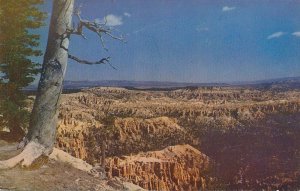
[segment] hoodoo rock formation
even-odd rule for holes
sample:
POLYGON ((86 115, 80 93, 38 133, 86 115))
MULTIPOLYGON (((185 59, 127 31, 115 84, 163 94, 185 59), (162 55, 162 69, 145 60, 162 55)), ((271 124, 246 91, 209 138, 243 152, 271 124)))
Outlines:
MULTIPOLYGON (((296 132, 300 110, 300 91, 295 90, 278 91, 270 89, 260 89, 232 87, 217 87, 187 88, 169 91, 130 90, 123 88, 102 88, 90 88, 81 92, 63 95, 60 112, 56 147, 65 151, 76 157, 84 160, 91 164, 100 163, 102 151, 106 153, 107 161, 106 169, 108 177, 122 177, 147 189, 176 190, 194 190, 206 188, 225 188, 224 185, 237 185, 229 188, 250 188, 252 187, 239 187, 238 172, 244 172, 243 181, 250 182, 245 176, 257 176, 245 170, 249 164, 253 168, 260 168, 252 165, 257 163, 255 157, 249 157, 247 151, 252 146, 253 152, 258 149, 257 153, 265 153, 265 149, 270 151, 270 142, 277 144, 276 149, 285 144, 286 140, 282 138, 282 142, 274 142, 273 137, 283 135, 296 146, 297 139, 290 138, 290 131, 296 132), (97 135, 105 128, 112 130, 111 135, 107 137, 105 150, 101 149, 101 139, 97 135), (216 169, 217 175, 210 180, 207 171, 209 164, 219 164, 216 169), (244 162, 236 162, 228 169, 223 161, 231 162, 233 158, 244 162), (249 144, 253 140, 265 140, 267 143, 255 144, 249 144), (210 183, 217 179, 219 184, 214 183, 214 187, 209 187, 210 183), (293 125, 288 129, 285 125, 290 124, 289 119, 293 125), (265 120, 268 124, 261 127, 263 123, 265 120), (204 155, 200 151, 208 155, 210 160, 204 155), (287 116, 282 118, 275 116, 287 116)), ((262 180, 250 180, 252 186, 268 185, 262 182, 268 177, 261 177, 262 180)), ((265 161, 269 161, 277 153, 270 153, 265 156, 265 161)), ((293 147, 287 150, 291 153, 298 153, 300 148, 293 147)), ((265 176, 270 175, 269 171, 265 176)), ((272 152, 277 150, 273 148, 272 152)))
POLYGON ((210 181, 205 175, 209 169, 209 158, 196 149, 189 145, 179 145, 175 146, 170 146, 160 151, 155 151, 143 153, 136 155, 124 157, 112 157, 107 160, 108 177, 123 177, 127 180, 132 182, 146 189, 151 190, 177 191, 182 190, 204 190, 209 182, 210 181))
MULTIPOLYGON (((106 154, 109 156, 118 156, 131 154, 149 150, 162 149, 168 146, 183 143, 190 138, 185 130, 178 125, 175 120, 167 117, 159 117, 157 118, 144 119, 134 118, 116 118, 113 123, 115 130, 113 133, 113 138, 107 142, 108 147, 106 154)), ((77 157, 92 163, 100 163, 101 150, 95 150, 95 147, 100 147, 100 141, 95 139, 95 135, 99 132, 101 128, 105 128, 104 125, 98 122, 83 124, 69 119, 71 124, 67 125, 63 122, 58 128, 57 147, 77 157), (75 126, 72 128, 71 123, 75 126)))

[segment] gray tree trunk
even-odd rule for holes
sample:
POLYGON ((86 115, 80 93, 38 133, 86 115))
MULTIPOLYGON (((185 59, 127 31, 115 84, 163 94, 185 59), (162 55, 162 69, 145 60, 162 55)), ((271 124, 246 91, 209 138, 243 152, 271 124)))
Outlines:
POLYGON ((32 112, 30 122, 29 131, 26 137, 29 141, 33 141, 42 145, 48 149, 52 149, 55 141, 58 116, 59 101, 63 86, 63 81, 67 67, 68 55, 69 39, 66 33, 66 29, 71 27, 72 17, 74 4, 74 0, 54 0, 51 19, 46 51, 44 58, 41 77, 39 82, 37 95, 32 112))

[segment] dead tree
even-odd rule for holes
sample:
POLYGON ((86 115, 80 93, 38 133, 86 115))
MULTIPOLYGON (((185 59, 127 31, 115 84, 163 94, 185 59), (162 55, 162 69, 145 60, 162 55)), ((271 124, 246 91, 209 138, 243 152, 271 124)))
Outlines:
POLYGON ((114 39, 123 40, 123 38, 112 35, 112 29, 106 26, 106 23, 99 23, 81 19, 79 8, 74 10, 74 0, 54 0, 47 45, 43 63, 41 77, 39 82, 37 96, 33 107, 28 134, 19 145, 19 148, 24 150, 20 154, 6 161, 0 161, 0 169, 10 168, 15 166, 20 163, 24 166, 30 166, 35 160, 41 156, 48 156, 52 151, 54 146, 56 135, 56 130, 58 118, 58 112, 60 96, 62 92, 63 85, 63 81, 66 71, 68 58, 73 60, 81 64, 110 64, 109 57, 100 59, 101 60, 93 62, 82 59, 70 54, 68 48, 71 35, 79 35, 85 38, 83 29, 92 31, 98 35, 101 43, 104 48, 103 36, 108 36, 114 39), (72 17, 74 13, 78 18, 78 23, 76 27, 72 23, 72 17))

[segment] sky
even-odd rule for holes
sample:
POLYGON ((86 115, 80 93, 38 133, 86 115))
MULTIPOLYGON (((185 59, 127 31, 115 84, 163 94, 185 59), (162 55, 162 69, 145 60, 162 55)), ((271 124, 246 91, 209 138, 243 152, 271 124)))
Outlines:
MULTIPOLYGON (((75 36, 71 37, 69 52, 83 59, 94 61, 107 56, 111 56, 111 62, 118 70, 113 69, 107 65, 83 65, 69 60, 66 76, 66 80, 121 80, 154 81, 193 82, 200 83, 221 82, 250 81, 275 78, 300 76, 300 0, 213 0, 95 0, 76 0, 76 5, 81 7, 81 14, 83 18, 100 22, 106 18, 107 24, 115 29, 114 34, 124 36, 126 43, 110 39, 108 36, 104 38, 108 51, 104 50, 97 35, 86 31, 87 40, 75 36)), ((41 49, 45 50, 48 32, 49 17, 44 27, 33 32, 41 34, 41 49)), ((51 14, 52 0, 45 0, 45 4, 41 6, 42 10, 51 14)), ((42 62, 42 58, 38 59, 42 62)))

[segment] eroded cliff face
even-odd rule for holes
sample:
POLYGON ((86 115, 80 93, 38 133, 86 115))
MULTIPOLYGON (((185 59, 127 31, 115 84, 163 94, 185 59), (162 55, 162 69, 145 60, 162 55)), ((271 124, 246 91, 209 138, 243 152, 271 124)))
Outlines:
POLYGON ((166 116, 166 117, 175 118, 180 122, 185 121, 192 121, 197 119, 204 118, 238 120, 251 120, 264 117, 265 115, 278 112, 295 112, 300 110, 299 103, 300 92, 296 91, 278 92, 253 90, 233 88, 215 88, 209 89, 201 88, 193 90, 185 89, 170 91, 140 91, 128 90, 120 88, 93 88, 81 93, 67 95, 64 100, 61 112, 63 118, 76 118, 81 121, 92 122, 93 118, 101 122, 103 116, 107 115, 124 118, 128 117, 145 119, 166 116), (69 112, 80 111, 76 117, 69 112))
POLYGON ((126 155, 142 151, 157 150, 173 145, 187 143, 195 146, 200 144, 199 136, 199 132, 205 132, 211 129, 219 129, 223 130, 235 128, 256 121, 264 119, 266 116, 279 113, 295 113, 300 112, 300 91, 295 91, 279 92, 254 90, 237 88, 214 88, 183 89, 171 91, 146 91, 128 90, 121 88, 95 88, 86 90, 83 92, 65 95, 63 97, 59 116, 60 122, 58 127, 57 146, 77 157, 93 163, 98 161, 100 150, 93 147, 99 147, 99 140, 95 139, 95 135, 99 133, 103 128, 111 127, 115 130, 107 142, 108 146, 107 155, 112 156, 126 155))
MULTIPOLYGON (((286 119, 280 121, 270 122, 270 126, 257 127, 258 131, 253 131, 251 124, 260 124, 271 116, 291 115, 300 113, 300 91, 295 90, 282 92, 239 88, 208 88, 182 89, 171 91, 147 91, 129 90, 121 88, 94 88, 78 93, 63 95, 62 103, 59 116, 60 120, 57 137, 57 147, 92 164, 100 163, 102 151, 100 147, 103 137, 96 137, 105 128, 113 129, 112 134, 106 137, 106 154, 109 158, 107 169, 108 175, 124 177, 147 189, 153 189, 160 188, 170 190, 198 189, 208 184, 204 173, 206 168, 200 166, 200 158, 188 151, 182 152, 195 158, 193 162, 182 154, 174 160, 166 157, 156 157, 158 151, 165 152, 169 149, 162 150, 169 146, 188 144, 208 154, 213 162, 220 163, 227 161, 241 160, 238 165, 234 165, 227 169, 226 165, 220 166, 231 173, 220 174, 225 177, 231 175, 229 179, 224 180, 222 184, 233 184, 237 185, 240 180, 238 173, 254 163, 247 153, 248 145, 256 145, 253 149, 260 153, 269 148, 269 142, 277 142, 272 138, 277 131, 269 130, 275 128, 274 124, 282 124, 286 119), (261 145, 250 143, 256 137, 270 141, 261 145), (241 157, 237 158, 227 157, 227 155, 241 157), (144 161, 138 159, 145 156, 144 161), (243 137, 237 141, 236 137, 243 137), (144 152, 143 156, 139 153, 144 152), (178 176, 182 178, 173 178, 178 176)), ((271 152, 270 156, 266 156, 266 161, 270 161, 273 155, 271 152)), ((250 182, 244 176, 243 182, 250 182)), ((284 133, 289 134, 285 128, 284 133)), ((290 148, 292 154, 294 148, 290 148)), ((253 180, 254 184, 259 181, 253 180)), ((180 155, 178 153, 170 156, 180 155)), ((237 188, 247 188, 245 187, 233 187, 237 188)))
MULTIPOLYGON (((107 156, 116 156, 127 155, 150 150, 162 149, 170 145, 182 144, 191 138, 183 128, 178 125, 176 120, 166 117, 160 117, 156 118, 145 119, 135 118, 115 118, 110 122, 114 130, 111 136, 106 142, 107 146, 106 153, 107 156)), ((57 146, 76 157, 83 159, 93 164, 95 163, 99 163, 102 150, 100 149, 101 145, 100 138, 95 137, 101 130, 101 128, 107 128, 98 121, 98 122, 83 124, 85 123, 69 120, 69 122, 60 124, 58 128, 57 146)))
POLYGON ((156 151, 141 153, 136 155, 123 157, 114 157, 107 159, 107 165, 108 177, 123 177, 127 180, 139 185, 144 188, 150 190, 163 190, 167 191, 192 190, 204 190, 211 180, 205 175, 208 171, 210 166, 210 161, 208 157, 196 149, 189 145, 178 145, 176 146, 170 146, 160 151, 156 151))

